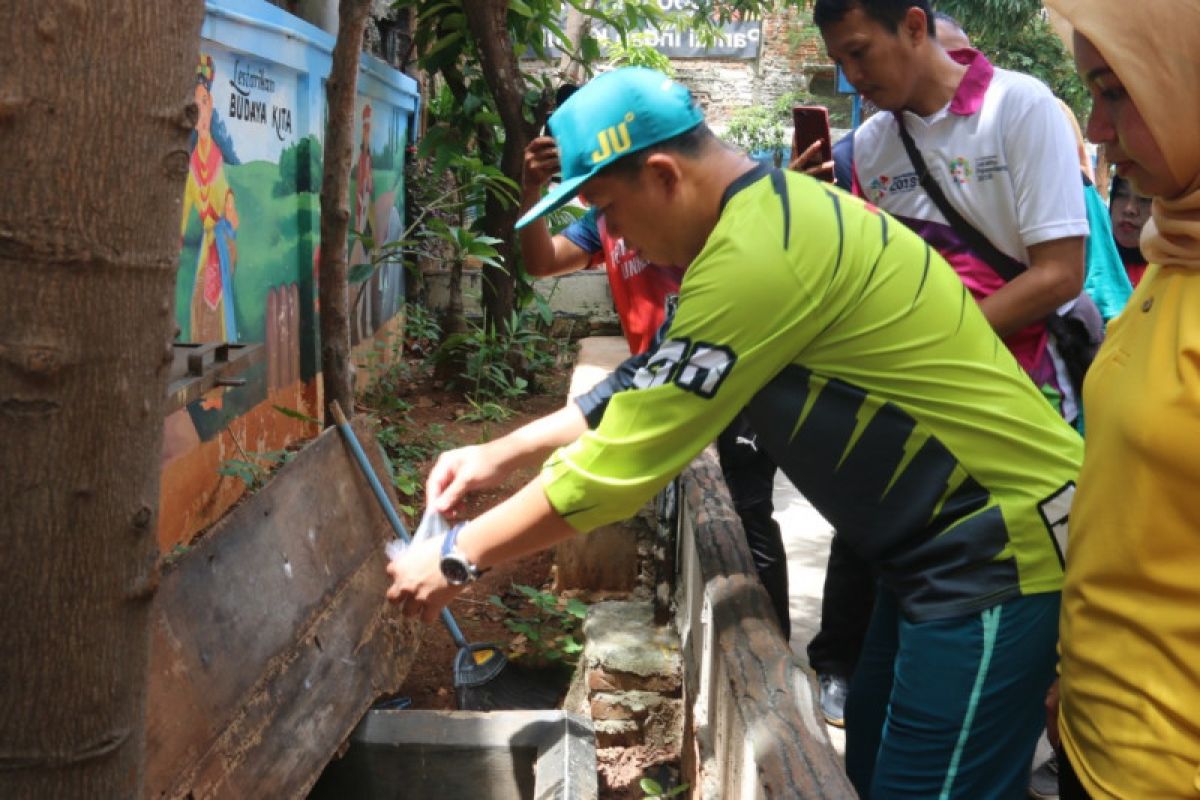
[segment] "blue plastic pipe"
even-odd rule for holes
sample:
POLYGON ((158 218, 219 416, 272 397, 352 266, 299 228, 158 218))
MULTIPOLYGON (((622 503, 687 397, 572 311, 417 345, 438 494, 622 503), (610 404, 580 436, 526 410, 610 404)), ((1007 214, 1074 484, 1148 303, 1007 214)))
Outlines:
MULTIPOLYGON (((350 425, 338 403, 334 401, 330 406, 337 426, 350 448, 361 470, 367 479, 396 536, 406 544, 411 544, 411 539, 378 478, 350 425)), ((469 646, 461 630, 447 608, 443 608, 441 612, 442 621, 457 646, 461 648, 469 646)))

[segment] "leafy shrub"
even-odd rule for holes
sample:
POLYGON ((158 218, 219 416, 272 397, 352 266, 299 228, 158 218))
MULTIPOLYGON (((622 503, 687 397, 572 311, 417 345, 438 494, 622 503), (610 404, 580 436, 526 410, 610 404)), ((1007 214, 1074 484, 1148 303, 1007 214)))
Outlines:
POLYGON ((498 595, 489 595, 489 602, 505 613, 504 625, 518 637, 509 646, 514 658, 537 666, 574 665, 583 646, 574 637, 587 613, 588 604, 576 599, 563 599, 553 593, 521 584, 513 584, 513 588, 520 596, 517 607, 510 606, 498 595))

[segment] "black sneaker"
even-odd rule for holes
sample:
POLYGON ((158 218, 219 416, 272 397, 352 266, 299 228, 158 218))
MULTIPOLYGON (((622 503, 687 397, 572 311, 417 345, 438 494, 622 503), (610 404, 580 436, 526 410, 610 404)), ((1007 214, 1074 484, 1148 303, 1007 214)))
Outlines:
POLYGON ((839 728, 844 727, 844 713, 846 700, 848 693, 848 679, 842 676, 829 674, 819 674, 819 702, 822 713, 827 723, 839 728))
POLYGON ((1031 773, 1028 789, 1028 796, 1036 800, 1058 800, 1059 794, 1058 765, 1056 755, 1052 753, 1049 758, 1031 773))

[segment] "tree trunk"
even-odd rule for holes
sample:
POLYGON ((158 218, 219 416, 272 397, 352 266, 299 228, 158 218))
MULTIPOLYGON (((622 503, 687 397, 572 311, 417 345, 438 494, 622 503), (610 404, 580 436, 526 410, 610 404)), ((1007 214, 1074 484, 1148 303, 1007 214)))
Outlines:
MULTIPOLYGON (((585 36, 589 34, 591 30, 593 18, 572 5, 568 6, 564 30, 567 35, 576 48, 576 53, 585 36)), ((582 85, 586 79, 586 66, 583 62, 572 57, 571 53, 563 52, 558 62, 558 74, 561 82, 582 85)), ((590 8, 594 4, 594 0, 590 0, 585 6, 590 8)))
POLYGON ((443 336, 464 333, 468 330, 465 317, 462 288, 463 262, 458 258, 452 258, 450 262, 450 268, 448 278, 448 298, 442 321, 442 330, 443 336))
MULTIPOLYGON (((349 228, 349 180, 353 151, 355 97, 364 31, 370 8, 370 0, 340 0, 338 32, 334 49, 330 74, 326 82, 327 104, 327 123, 324 147, 324 170, 320 200, 321 210, 319 260, 319 284, 321 363, 325 405, 336 401, 351 414, 354 407, 354 387, 351 346, 347 276, 347 247, 349 228)), ((328 424, 333 425, 331 415, 326 414, 328 424)))
MULTIPOLYGON (((508 0, 475 0, 463 4, 467 24, 479 50, 482 70, 495 101, 506 134, 500 166, 505 175, 520 184, 524 149, 536 134, 536 125, 526 121, 522 112, 526 87, 506 25, 508 0)), ((484 232, 501 240, 497 247, 503 257, 504 269, 484 265, 481 276, 485 324, 501 332, 505 330, 514 305, 515 269, 514 225, 518 217, 518 208, 513 204, 507 205, 489 193, 481 226, 484 232)))
POLYGON ((157 586, 155 534, 166 381, 171 358, 181 202, 188 170, 188 139, 198 112, 194 102, 199 28, 205 6, 198 0, 71 2, 9 0, 0 6, 0 290, 5 312, 0 334, 0 584, 0 797, 138 797, 142 780, 150 602, 157 586))
MULTIPOLYGON (((462 291, 463 260, 456 257, 450 261, 450 272, 448 278, 448 300, 442 319, 442 331, 443 337, 466 332, 468 328, 465 315, 462 291)), ((495 138, 494 129, 490 122, 479 122, 475 127, 475 145, 479 158, 486 163, 491 163, 495 157, 495 138)), ((440 72, 459 107, 465 104, 468 93, 464 77, 456 64, 442 66, 440 72)), ((457 224, 461 226, 467 223, 465 214, 460 211, 458 215, 457 224)), ((451 364, 446 367, 448 377, 454 374, 447 371, 466 365, 458 364, 451 364)))

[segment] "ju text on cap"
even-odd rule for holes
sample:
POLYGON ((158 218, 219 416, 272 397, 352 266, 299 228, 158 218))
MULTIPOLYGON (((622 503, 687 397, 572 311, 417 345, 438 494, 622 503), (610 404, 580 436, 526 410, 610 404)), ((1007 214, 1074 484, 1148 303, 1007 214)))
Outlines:
POLYGON ((563 179, 515 224, 518 229, 563 205, 579 193, 582 184, 619 158, 639 151, 691 130, 705 120, 687 88, 658 71, 637 67, 625 67, 602 74, 579 89, 549 118, 548 126, 558 145, 563 179))

